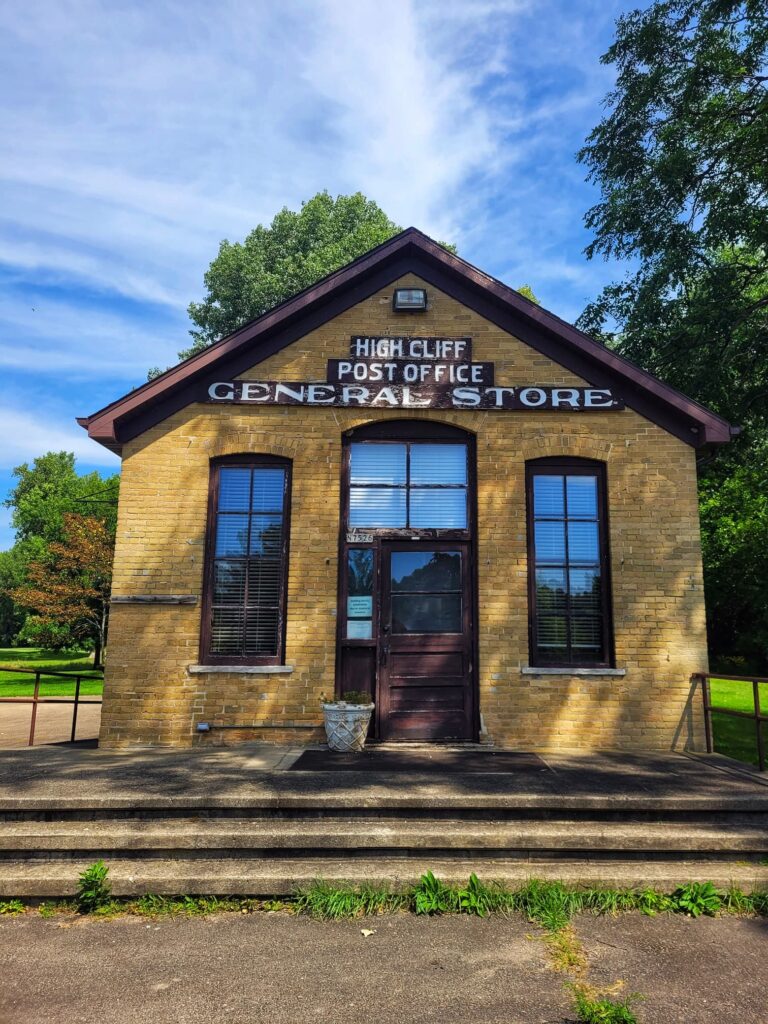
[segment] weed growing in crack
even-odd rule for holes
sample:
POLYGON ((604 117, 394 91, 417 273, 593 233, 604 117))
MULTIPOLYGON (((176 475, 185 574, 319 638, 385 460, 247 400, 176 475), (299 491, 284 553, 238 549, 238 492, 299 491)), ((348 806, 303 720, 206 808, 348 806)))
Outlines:
POLYGON ((24 913, 25 907, 21 900, 15 899, 8 900, 0 900, 0 916, 5 915, 13 916, 19 914, 24 913))
POLYGON ((79 877, 79 883, 75 899, 78 910, 82 913, 94 913, 102 911, 108 907, 111 901, 111 886, 108 880, 108 868, 101 859, 84 870, 79 877))
POLYGON ((559 930, 548 933, 544 939, 553 968, 558 971, 575 975, 580 975, 587 969, 587 959, 586 954, 579 940, 571 926, 567 926, 559 930))
POLYGON ((574 998, 574 1008, 577 1014, 580 1024, 637 1024, 637 1018, 632 1006, 641 998, 635 994, 627 996, 622 999, 615 999, 606 994, 601 995, 587 985, 576 984, 571 986, 574 998))

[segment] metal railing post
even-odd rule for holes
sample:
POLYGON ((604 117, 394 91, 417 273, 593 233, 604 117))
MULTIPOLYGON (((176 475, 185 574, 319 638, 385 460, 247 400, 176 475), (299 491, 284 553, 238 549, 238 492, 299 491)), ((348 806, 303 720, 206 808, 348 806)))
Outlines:
POLYGON ((34 669, 0 665, 0 670, 4 672, 15 673, 24 677, 34 676, 34 687, 32 696, 0 696, 0 709, 6 704, 23 705, 31 705, 32 709, 27 746, 33 746, 36 732, 37 708, 40 703, 52 704, 73 705, 72 725, 69 742, 75 742, 80 703, 102 705, 102 698, 95 698, 83 700, 80 695, 83 678, 103 680, 103 674, 90 673, 86 675, 58 671, 47 669, 34 669), (47 697, 39 695, 43 675, 60 679, 76 680, 74 698, 62 697, 47 697))
POLYGON ((40 679, 40 670, 35 671, 35 679, 30 727, 28 746, 34 746, 34 740, 36 721, 37 709, 39 697, 40 679))
POLYGON ((756 679, 752 681, 757 745, 758 761, 759 771, 765 771, 766 766, 766 755, 762 727, 762 723, 760 702, 759 683, 756 679))
POLYGON ((74 743, 76 736, 76 729, 78 713, 78 708, 81 680, 81 676, 77 675, 76 679, 74 699, 73 710, 72 724, 70 742, 74 743))
POLYGON ((709 675, 701 674, 704 714, 705 736, 706 751, 710 754, 714 752, 714 745, 712 723, 709 675))

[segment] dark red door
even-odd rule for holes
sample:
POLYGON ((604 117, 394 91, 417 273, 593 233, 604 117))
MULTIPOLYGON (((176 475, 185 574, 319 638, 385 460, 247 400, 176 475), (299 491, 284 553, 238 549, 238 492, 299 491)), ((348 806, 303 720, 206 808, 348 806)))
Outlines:
POLYGON ((458 542, 407 541, 381 543, 381 608, 378 644, 378 737, 383 740, 461 741, 474 739, 474 693, 472 673, 473 637, 470 544, 458 542))

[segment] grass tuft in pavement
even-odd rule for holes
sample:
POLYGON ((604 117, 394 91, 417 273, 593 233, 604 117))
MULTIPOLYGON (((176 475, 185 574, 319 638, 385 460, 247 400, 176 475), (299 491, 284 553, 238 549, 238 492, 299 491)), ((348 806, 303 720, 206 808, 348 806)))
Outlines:
POLYGON ((0 916, 6 915, 11 916, 24 913, 26 908, 23 902, 18 899, 12 899, 10 900, 0 900, 0 916))
POLYGON ((598 993, 589 986, 582 984, 576 984, 571 986, 574 998, 574 1008, 577 1014, 580 1024, 637 1024, 637 1018, 632 1008, 633 1004, 637 1002, 640 997, 636 995, 630 995, 620 999, 614 999, 610 995, 598 993))
POLYGON ((556 931, 548 932, 544 940, 552 965, 555 970, 579 976, 587 970, 587 956, 571 925, 567 926, 556 931))

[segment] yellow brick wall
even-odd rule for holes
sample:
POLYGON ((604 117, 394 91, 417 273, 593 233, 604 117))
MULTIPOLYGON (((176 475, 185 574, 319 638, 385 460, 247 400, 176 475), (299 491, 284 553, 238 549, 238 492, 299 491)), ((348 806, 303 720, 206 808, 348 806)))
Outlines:
MULTIPOLYGON (((477 434, 479 623, 479 700, 484 740, 518 748, 655 749, 701 745, 700 697, 691 693, 690 674, 707 668, 694 450, 631 410, 603 413, 427 411, 412 415, 458 425, 477 434), (527 458, 564 454, 604 460, 607 466, 616 658, 626 677, 526 676, 519 671, 528 661, 524 465, 527 458)), ((280 454, 293 459, 293 476, 286 651, 290 674, 252 675, 225 673, 190 675, 188 666, 199 662, 200 605, 152 606, 115 603, 112 610, 101 736, 103 746, 232 742, 255 738, 303 743, 318 738, 320 719, 320 698, 334 689, 339 490, 342 431, 373 420, 401 418, 403 410, 190 405, 125 445, 113 590, 118 595, 201 593, 210 458, 244 452, 280 454), (195 735, 197 721, 275 725, 282 728, 195 735)), ((433 287, 428 288, 431 306, 427 314, 405 318, 390 311, 393 284, 243 374, 253 379, 324 381, 327 359, 346 356, 351 334, 472 336, 474 360, 495 362, 497 385, 574 385, 586 383, 433 287)), ((396 283, 403 287, 423 283, 410 274, 396 283)))

